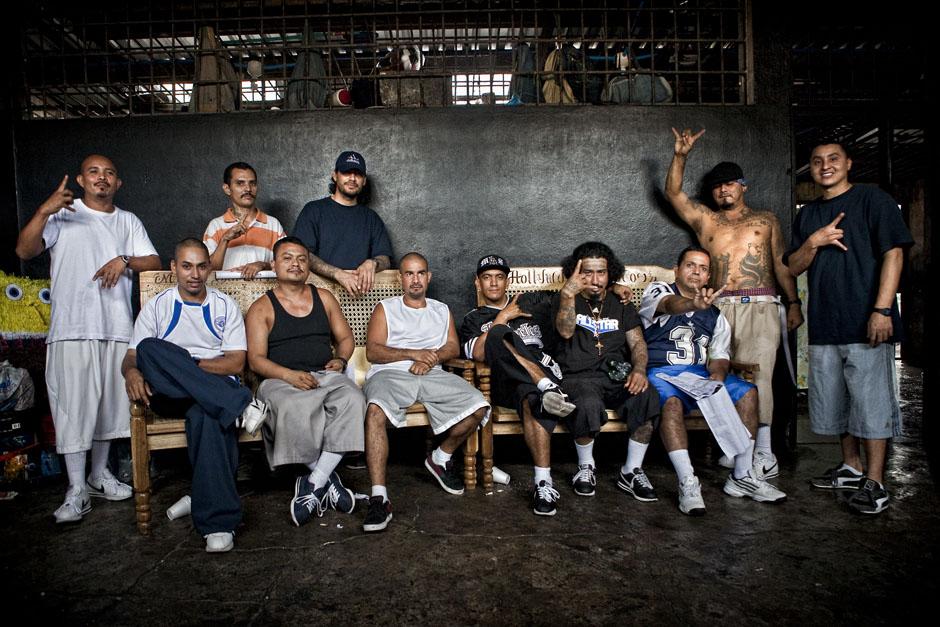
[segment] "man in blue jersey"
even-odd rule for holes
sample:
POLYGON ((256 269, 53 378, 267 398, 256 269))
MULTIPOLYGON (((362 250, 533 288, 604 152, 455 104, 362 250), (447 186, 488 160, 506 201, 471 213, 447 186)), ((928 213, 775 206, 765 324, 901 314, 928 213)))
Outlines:
MULTIPOLYGON (((679 509, 685 514, 695 516, 704 515, 705 511, 699 480, 695 475, 689 458, 684 414, 696 404, 693 398, 659 376, 663 374, 673 376, 686 372, 722 382, 735 405, 741 420, 753 438, 757 428, 758 418, 758 394, 754 386, 728 373, 730 362, 729 349, 731 338, 730 325, 713 303, 723 291, 707 288, 711 262, 709 253, 699 246, 689 246, 680 253, 675 270, 675 283, 653 282, 644 292, 639 313, 643 324, 649 359, 649 381, 657 389, 662 407, 660 433, 679 480, 679 509)), ((749 497, 758 502, 779 502, 785 500, 786 495, 767 482, 765 477, 752 469, 754 443, 752 438, 749 448, 734 457, 734 469, 724 484, 724 493, 736 497, 749 497)))
POLYGON ((236 422, 252 401, 252 393, 236 379, 244 370, 247 346, 245 330, 240 309, 232 298, 204 284, 212 268, 205 243, 192 237, 177 243, 170 269, 176 274, 177 286, 165 290, 148 301, 141 309, 121 369, 129 399, 150 405, 158 414, 185 414, 188 453, 193 469, 192 492, 192 518, 195 528, 206 538, 206 552, 226 552, 234 547, 234 531, 243 516, 235 479, 238 459, 236 422))

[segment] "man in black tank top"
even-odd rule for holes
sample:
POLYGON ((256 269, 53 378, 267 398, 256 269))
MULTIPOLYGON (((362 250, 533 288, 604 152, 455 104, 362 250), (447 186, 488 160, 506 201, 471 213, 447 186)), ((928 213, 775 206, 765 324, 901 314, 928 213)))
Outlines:
POLYGON ((328 291, 305 283, 309 273, 309 253, 303 243, 295 237, 286 237, 274 245, 274 269, 278 279, 277 286, 253 303, 246 316, 249 365, 264 379, 256 395, 267 404, 270 413, 262 432, 270 467, 301 463, 310 469, 310 474, 297 477, 289 509, 293 523, 298 526, 323 515, 328 508, 350 514, 356 505, 353 493, 344 486, 335 470, 344 453, 363 451, 365 403, 361 390, 344 373, 355 346, 352 332, 334 296, 328 291))

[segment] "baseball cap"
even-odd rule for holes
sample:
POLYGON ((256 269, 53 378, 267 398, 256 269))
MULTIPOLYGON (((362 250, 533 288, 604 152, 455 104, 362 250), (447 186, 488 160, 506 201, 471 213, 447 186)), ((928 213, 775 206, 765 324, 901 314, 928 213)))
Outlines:
POLYGON ((731 162, 721 162, 716 165, 705 176, 704 181, 706 189, 711 189, 720 184, 734 181, 738 181, 744 184, 744 172, 738 164, 731 162))
POLYGON ((366 165, 364 157, 360 153, 353 151, 343 151, 337 159, 334 170, 343 173, 351 171, 358 171, 366 175, 366 165))
POLYGON ((510 269, 505 259, 498 255, 488 255, 481 258, 478 262, 476 273, 478 275, 487 270, 494 269, 500 270, 508 274, 510 269))

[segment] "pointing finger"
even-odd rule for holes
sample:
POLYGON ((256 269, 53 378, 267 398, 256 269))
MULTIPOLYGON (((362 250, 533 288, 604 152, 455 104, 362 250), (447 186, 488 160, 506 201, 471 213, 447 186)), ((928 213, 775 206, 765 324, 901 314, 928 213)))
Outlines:
POLYGON ((62 180, 57 190, 61 192, 66 190, 66 186, 69 176, 66 174, 62 180))
POLYGON ((838 214, 838 215, 829 225, 829 226, 834 227, 839 223, 846 213, 842 212, 838 214))

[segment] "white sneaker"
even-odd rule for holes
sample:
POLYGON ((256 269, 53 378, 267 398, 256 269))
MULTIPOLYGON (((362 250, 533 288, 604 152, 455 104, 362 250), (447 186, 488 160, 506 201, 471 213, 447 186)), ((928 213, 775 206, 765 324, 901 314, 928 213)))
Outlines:
POLYGON ((724 454, 722 454, 718 461, 719 466, 728 469, 734 469, 734 459, 724 454))
POLYGON ((67 492, 64 502, 54 513, 55 518, 57 523, 78 522, 92 509, 91 503, 87 490, 80 486, 70 486, 67 492))
POLYGON ((745 477, 738 479, 734 478, 733 473, 730 473, 722 490, 728 495, 739 498, 745 496, 759 502, 779 503, 787 499, 786 494, 776 488, 762 479, 755 479, 749 472, 745 477))
POLYGON ((567 395, 562 392, 559 388, 553 387, 542 393, 541 398, 542 408, 545 412, 554 416, 563 418, 569 415, 576 409, 576 405, 569 401, 567 395))
POLYGON ((691 516, 702 516, 706 513, 704 501, 701 496, 701 486, 698 478, 694 474, 689 476, 683 481, 678 484, 679 496, 679 508, 682 513, 691 516))
POLYGON ((779 468, 776 456, 771 452, 767 452, 755 451, 753 459, 753 475, 758 479, 768 480, 779 476, 779 468))
POLYGON ((133 488, 114 477, 106 468, 101 475, 97 477, 88 477, 86 484, 88 494, 93 497, 103 498, 110 501, 118 501, 127 499, 133 496, 133 488))
POLYGON ((206 552, 212 553, 229 552, 234 546, 234 532, 216 532, 205 535, 206 543, 206 552))
POLYGON ((240 419, 241 425, 249 434, 254 435, 263 423, 267 417, 268 412, 266 404, 258 398, 254 398, 245 409, 240 419))

